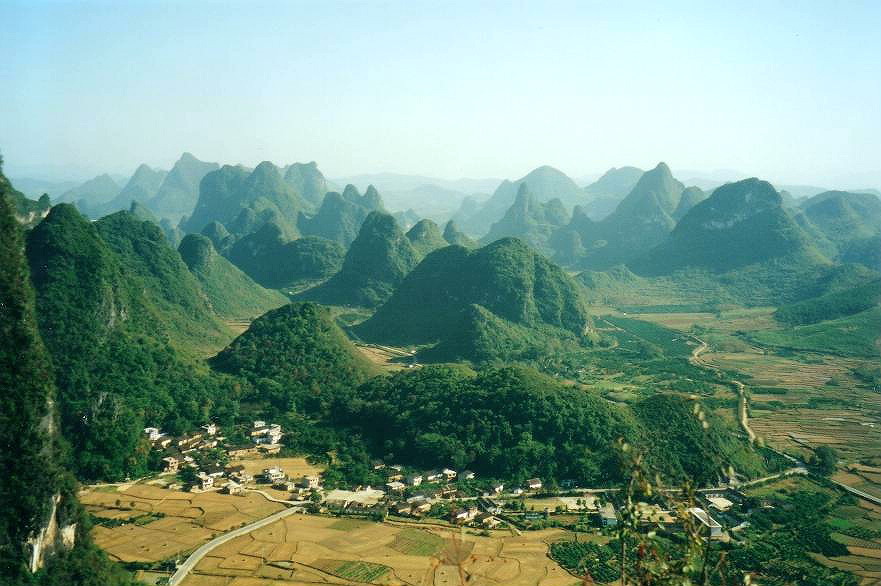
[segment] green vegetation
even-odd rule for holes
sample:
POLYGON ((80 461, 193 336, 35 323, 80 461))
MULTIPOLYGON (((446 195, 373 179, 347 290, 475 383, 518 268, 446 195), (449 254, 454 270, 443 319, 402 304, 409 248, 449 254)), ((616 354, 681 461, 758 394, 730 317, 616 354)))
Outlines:
POLYGON ((294 303, 268 312, 253 322, 249 329, 211 361, 212 366, 219 371, 240 376, 255 384, 255 395, 249 399, 268 403, 283 413, 291 409, 315 413, 339 393, 364 381, 372 372, 371 367, 333 321, 327 309, 312 303, 294 303))
POLYGON ((405 528, 398 533, 390 547, 395 550, 406 555, 425 556, 434 556, 443 549, 445 543, 443 538, 428 531, 412 528, 405 528))
POLYGON ((321 203, 322 199, 328 191, 328 186, 327 181, 324 176, 318 168, 316 162, 313 161, 309 163, 296 163, 292 164, 285 169, 284 180, 296 190, 306 202, 316 207, 321 203))
POLYGON ((357 333, 367 339, 395 345, 422 344, 438 344, 435 356, 464 358, 479 361, 523 357, 537 347, 547 347, 548 336, 569 339, 576 343, 589 340, 591 325, 579 288, 562 270, 518 240, 510 238, 500 240, 474 252, 454 245, 429 254, 404 280, 387 303, 369 320, 356 329, 357 333), (499 345, 511 347, 513 351, 497 351, 499 345))
POLYGON ((494 224, 503 218, 516 199, 521 186, 525 184, 538 202, 545 202, 556 198, 568 207, 580 202, 583 197, 583 192, 572 179, 560 171, 550 166, 540 166, 516 181, 505 180, 496 189, 492 196, 486 201, 477 205, 472 201, 468 204, 463 203, 463 208, 452 218, 467 234, 476 235, 486 234, 494 224))
POLYGON ((622 331, 624 335, 618 335, 620 343, 632 339, 640 340, 651 347, 642 350, 647 353, 657 355, 662 354, 672 357, 690 357, 694 347, 688 343, 690 339, 681 333, 649 322, 635 319, 610 316, 602 316, 603 321, 614 326, 622 331))
POLYGON ((126 572, 109 562, 106 556, 92 544, 88 532, 88 523, 76 500, 76 483, 65 467, 64 442, 58 432, 57 395, 50 357, 38 333, 34 291, 31 284, 21 230, 16 220, 12 199, 5 193, 10 185, 0 169, 0 340, 0 397, 3 407, 0 411, 0 462, 3 472, 0 495, 5 508, 0 516, 0 582, 11 585, 58 586, 73 584, 85 586, 134 586, 133 582, 126 572), (50 511, 53 507, 58 528, 77 524, 75 545, 68 551, 58 536, 43 543, 44 567, 32 575, 29 571, 30 548, 25 541, 47 528, 50 511))
POLYGON ((23 255, 22 231, 16 222, 12 199, 5 193, 10 184, 0 172, 0 340, 0 387, 2 406, 0 410, 0 461, 5 477, 0 484, 0 494, 4 507, 0 520, 0 579, 10 579, 19 573, 25 562, 25 540, 42 528, 53 497, 59 490, 61 472, 58 467, 58 437, 51 432, 56 415, 51 408, 55 393, 49 358, 37 331, 33 290, 30 285, 28 268, 23 255))
POLYGON ((796 326, 782 330, 764 330, 749 333, 749 339, 763 345, 785 349, 812 351, 830 353, 845 356, 857 356, 876 357, 879 353, 878 341, 881 330, 881 307, 877 307, 849 316, 809 325, 796 326))
POLYGON ((424 219, 417 222, 406 234, 418 256, 422 258, 432 251, 449 245, 442 235, 436 223, 430 220, 424 219))
POLYGON ((881 278, 856 287, 828 294, 815 298, 779 307, 773 317, 783 324, 791 326, 813 324, 826 320, 831 320, 852 315, 869 309, 881 303, 881 278))
POLYGON ((810 557, 809 553, 817 553, 829 557, 847 555, 849 550, 845 546, 832 539, 831 529, 825 522, 835 503, 829 494, 804 490, 799 490, 791 493, 775 496, 772 500, 773 507, 754 511, 750 518, 751 527, 747 529, 743 545, 728 552, 727 558, 731 568, 743 571, 757 571, 770 583, 790 584, 795 583, 810 586, 855 586, 858 582, 854 575, 821 566, 810 557))
POLYGON ((516 484, 536 475, 546 481, 572 479, 583 486, 606 485, 620 479, 620 463, 610 447, 620 437, 646 448, 658 469, 677 479, 689 477, 704 484, 722 476, 725 465, 731 460, 737 469, 750 473, 762 472, 760 459, 719 420, 706 415, 707 430, 693 411, 697 402, 674 395, 658 395, 636 405, 633 410, 616 406, 584 389, 564 385, 525 367, 484 368, 474 376, 460 369, 443 366, 427 366, 420 369, 370 380, 353 392, 339 395, 330 415, 336 427, 354 430, 345 437, 363 437, 371 452, 393 460, 425 467, 449 466, 472 469, 486 477, 512 479, 516 484), (676 433, 665 433, 674 424, 676 433))
POLYGON ((211 222, 216 221, 225 225, 228 230, 240 237, 252 232, 271 219, 278 225, 287 240, 299 235, 297 224, 299 213, 308 207, 293 187, 284 181, 278 168, 268 161, 264 161, 251 172, 240 166, 226 165, 205 175, 200 185, 198 202, 183 227, 187 232, 198 232, 211 222))
POLYGON ((838 454, 832 447, 825 445, 821 445, 816 448, 809 463, 816 471, 819 475, 830 476, 836 471, 838 460, 838 454))
POLYGON ((875 270, 881 269, 879 238, 881 234, 881 201, 875 194, 837 191, 828 191, 812 197, 801 204, 801 210, 815 231, 832 243, 833 253, 836 248, 840 259, 846 262, 859 262, 875 270))
POLYGON ((346 254, 341 270, 325 283, 304 293, 302 298, 333 305, 374 307, 382 303, 391 296, 395 288, 418 263, 420 257, 410 241, 402 232, 391 215, 374 211, 369 214, 363 223, 357 237, 346 254))
POLYGON ((38 324, 55 366, 61 431, 72 447, 70 464, 80 479, 117 479, 141 474, 146 470, 147 452, 141 444, 143 427, 157 424, 176 434, 201 424, 211 415, 228 421, 236 409, 231 396, 236 390, 219 377, 206 375, 192 359, 207 340, 221 340, 226 335, 203 296, 198 284, 175 251, 167 246, 158 228, 123 211, 91 224, 68 204, 59 204, 27 237, 27 254, 36 295, 38 324))
POLYGON ((499 221, 494 223, 482 242, 488 244, 502 238, 511 237, 522 239, 538 250, 548 254, 552 253, 549 243, 550 237, 554 230, 566 224, 569 219, 566 209, 559 199, 553 199, 543 203, 537 200, 532 194, 527 183, 521 183, 514 202, 499 221))
POLYGON ((372 583, 389 572, 391 568, 387 566, 370 562, 358 561, 326 560, 316 560, 315 566, 320 569, 331 574, 347 580, 351 580, 360 583, 372 583))
POLYGON ((210 239, 202 235, 190 234, 183 239, 178 249, 179 253, 193 275, 198 279, 214 310, 218 315, 228 318, 250 318, 258 316, 266 311, 287 303, 287 298, 278 292, 265 289, 253 281, 245 274, 216 252, 210 239))
MULTIPOLYGON (((7 199, 13 211, 15 219, 20 223, 31 227, 47 213, 50 206, 49 197, 45 195, 40 197, 38 201, 30 200, 22 193, 14 188, 4 174, 0 170, 0 196, 7 199)), ((2 169, 2 156, 0 156, 0 169, 2 169)))
POLYGON ((478 243, 459 230, 453 220, 450 220, 445 226, 443 234, 443 237, 448 244, 461 246, 467 248, 477 248, 478 243))
POLYGON ((139 220, 130 213, 123 211, 105 217, 94 223, 99 237, 114 258, 110 261, 120 272, 121 278, 139 283, 144 302, 140 308, 146 315, 133 315, 131 319, 141 321, 146 325, 150 316, 156 324, 152 328, 166 328, 170 341, 183 351, 190 352, 193 346, 208 340, 221 344, 228 334, 215 315, 200 288, 198 281, 189 271, 180 256, 166 241, 160 228, 150 222, 139 220))
POLYGON ((271 220, 254 232, 240 239, 234 243, 228 253, 230 261, 264 287, 277 288, 296 286, 302 283, 325 279, 340 270, 345 253, 344 249, 336 242, 315 236, 308 236, 291 241, 286 241, 281 229, 271 220))
POLYGON ((302 234, 325 238, 337 243, 343 247, 349 247, 357 236, 364 221, 371 212, 384 212, 382 201, 376 190, 371 184, 363 196, 358 191, 353 185, 347 185, 342 194, 331 192, 324 196, 321 206, 315 216, 308 218, 304 217, 299 220, 299 227, 302 234))
POLYGON ((562 541, 550 544, 550 556, 564 568, 577 575, 589 575, 595 582, 606 583, 620 579, 619 560, 617 553, 608 545, 602 545, 591 542, 562 541))
MULTIPOLYGON (((87 200, 80 201, 77 205, 82 212, 92 218, 96 219, 113 212, 129 209, 136 202, 142 205, 156 196, 167 174, 167 171, 155 170, 146 165, 142 164, 136 170, 125 186, 110 200, 106 202, 91 202, 87 200)), ((149 212, 152 218, 146 218, 158 224, 159 220, 144 205, 144 210, 149 212)))
POLYGON ((691 186, 683 190, 680 200, 675 211, 672 216, 678 223, 693 207, 707 198, 707 194, 703 192, 700 188, 691 186))
POLYGON ((666 163, 659 163, 656 168, 643 174, 630 192, 617 206, 609 216, 598 222, 593 222, 583 212, 576 217, 554 237, 557 258, 563 262, 584 268, 603 269, 628 261, 646 252, 659 243, 673 230, 676 223, 672 216, 676 212, 684 186, 674 178, 666 163))
POLYGON ((781 197, 769 183, 753 178, 725 185, 715 190, 711 196, 691 209, 676 226, 666 241, 660 244, 643 258, 630 264, 637 273, 649 275, 669 274, 681 268, 702 268, 714 273, 723 273, 774 260, 800 265, 823 264, 829 262, 809 244, 807 236, 783 208, 781 197))

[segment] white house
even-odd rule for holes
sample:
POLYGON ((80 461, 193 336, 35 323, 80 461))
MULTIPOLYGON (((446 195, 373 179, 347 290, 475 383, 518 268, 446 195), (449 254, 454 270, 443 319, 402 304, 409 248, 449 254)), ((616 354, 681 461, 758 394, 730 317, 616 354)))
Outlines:
POLYGON ((144 429, 145 436, 146 434, 149 441, 153 442, 158 440, 165 435, 158 428, 154 427, 148 427, 144 429))

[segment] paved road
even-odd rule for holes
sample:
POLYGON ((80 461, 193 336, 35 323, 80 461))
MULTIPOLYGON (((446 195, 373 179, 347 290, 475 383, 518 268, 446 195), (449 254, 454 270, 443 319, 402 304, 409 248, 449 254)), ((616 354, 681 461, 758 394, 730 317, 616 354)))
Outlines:
POLYGON ((854 495, 876 504, 881 505, 881 498, 875 496, 864 492, 856 488, 834 480, 829 479, 832 483, 844 489, 854 495))
POLYGON ((200 547, 191 554, 184 563, 179 566, 169 580, 169 586, 175 586, 179 585, 200 561, 204 556, 217 547, 233 539, 270 524, 293 514, 301 512, 300 508, 293 507, 278 512, 268 517, 261 519, 250 524, 226 533, 215 538, 200 547))

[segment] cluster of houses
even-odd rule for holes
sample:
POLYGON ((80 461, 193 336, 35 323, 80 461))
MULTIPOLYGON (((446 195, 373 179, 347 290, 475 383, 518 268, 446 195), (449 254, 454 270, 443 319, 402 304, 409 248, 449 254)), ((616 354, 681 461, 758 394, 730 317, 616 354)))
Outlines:
MULTIPOLYGON (((225 451, 229 459, 233 459, 277 453, 281 447, 279 442, 284 434, 280 424, 269 424, 260 420, 254 421, 250 432, 251 444, 234 446, 228 445, 216 424, 210 423, 201 427, 199 431, 175 437, 162 432, 158 427, 146 427, 143 432, 153 448, 162 452, 163 473, 175 473, 187 468, 195 470, 196 481, 190 489, 202 491, 215 490, 221 488, 232 494, 240 494, 244 484, 254 481, 253 476, 249 475, 241 465, 231 465, 224 467, 214 465, 202 466, 198 465, 198 452, 220 448, 225 451)), ((178 483, 172 483, 169 488, 182 488, 178 483)))

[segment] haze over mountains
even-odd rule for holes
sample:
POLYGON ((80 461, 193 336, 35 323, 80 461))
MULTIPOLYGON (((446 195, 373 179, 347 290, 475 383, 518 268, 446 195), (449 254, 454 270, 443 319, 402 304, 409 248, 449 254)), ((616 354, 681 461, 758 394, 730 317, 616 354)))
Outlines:
MULTIPOLYGON (((185 154, 169 173, 142 165, 122 187, 105 175, 71 192, 76 204, 29 199, 0 175, 5 221, 12 236, 1 244, 18 249, 0 269, 29 276, 25 287, 1 292, 25 319, 0 322, 39 357, 41 343, 53 373, 41 375, 48 386, 22 384, 35 419, 57 411, 59 433, 73 450, 34 495, 33 509, 57 497, 79 506, 61 481, 67 473, 87 481, 148 474, 153 464, 141 443, 143 428, 154 423, 180 434, 210 419, 240 421, 239 408, 295 417, 305 426, 295 440, 340 454, 340 462, 358 462, 381 450, 433 467, 452 460, 495 474, 570 474, 586 482, 609 482, 620 474, 597 468, 610 446, 610 421, 666 473, 714 484, 724 461, 753 476, 767 473, 764 457, 717 419, 706 434, 679 391, 718 382, 686 359, 693 350, 667 329, 637 338, 611 316, 595 316, 597 306, 624 307, 635 299, 664 309, 774 306, 778 330, 754 334, 756 343, 811 348, 835 336, 836 350, 861 359, 876 354, 876 339, 860 333, 881 324, 877 290, 881 272, 881 200, 875 194, 829 191, 799 200, 756 177, 706 190, 683 183, 663 161, 647 171, 631 167, 614 168, 584 187, 547 165, 515 181, 503 181, 485 200, 464 197, 436 220, 420 215, 432 190, 413 188, 417 201, 400 200, 407 210, 390 213, 382 189, 330 182, 315 163, 218 165, 185 154), (449 429, 453 441, 414 431, 388 397, 425 397, 429 387, 450 400, 511 394, 524 416, 514 417, 507 403, 495 409, 501 434, 514 422, 535 435, 504 439, 491 457, 472 446, 473 432, 449 429), (671 384, 671 391, 623 402, 602 399, 533 372, 532 368, 577 378, 591 360, 621 361, 631 368, 663 374, 650 385, 671 384), (413 374, 386 378, 362 351, 390 347, 413 367, 413 374), (591 438, 572 439, 567 426, 539 422, 545 412, 565 413, 584 424, 591 438), (364 421, 383 421, 413 443, 387 442, 364 421), (541 447, 535 437, 552 446, 567 440, 577 453, 541 447), (512 446, 534 456, 511 459, 503 454, 512 446), (235 338, 231 323, 251 324, 245 333, 235 338), (36 326, 26 326, 31 303, 36 326)), ((414 411, 432 430, 444 427, 438 413, 414 411)), ((45 460, 54 441, 49 433, 39 437, 45 460)), ((349 469, 346 482, 366 481, 349 469)))

